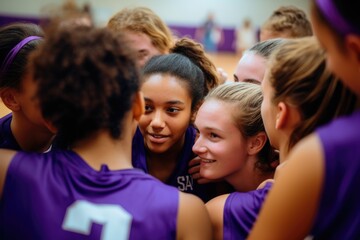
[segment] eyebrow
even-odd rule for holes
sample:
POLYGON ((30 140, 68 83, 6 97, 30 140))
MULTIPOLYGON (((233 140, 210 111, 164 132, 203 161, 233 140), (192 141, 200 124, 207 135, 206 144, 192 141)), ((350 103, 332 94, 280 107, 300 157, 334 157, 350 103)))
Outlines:
POLYGON ((243 83, 244 82, 253 83, 254 84, 261 85, 261 81, 254 79, 248 78, 250 79, 244 79, 243 83))
MULTIPOLYGON (((210 132, 215 130, 216 131, 222 132, 223 134, 224 131, 220 129, 211 127, 206 127, 204 128, 206 131, 210 131, 210 132)), ((195 129, 199 132, 200 132, 200 131, 196 124, 195 123, 194 121, 193 125, 195 129)))
MULTIPOLYGON (((249 79, 245 79, 241 82, 246 82, 260 85, 261 83, 261 81, 251 78, 247 78, 249 79)), ((240 82, 240 81, 236 75, 237 74, 233 74, 234 80, 236 82, 240 82)))
MULTIPOLYGON (((185 105, 185 103, 181 101, 177 100, 169 100, 171 101, 167 101, 166 104, 173 105, 185 105)), ((144 100, 147 102, 152 102, 154 101, 149 98, 144 97, 144 100)))

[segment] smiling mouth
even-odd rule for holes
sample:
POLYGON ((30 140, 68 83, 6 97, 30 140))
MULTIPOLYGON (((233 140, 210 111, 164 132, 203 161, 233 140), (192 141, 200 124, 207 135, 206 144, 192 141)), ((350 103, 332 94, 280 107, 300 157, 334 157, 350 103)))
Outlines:
POLYGON ((148 134, 154 138, 161 139, 161 138, 165 138, 167 136, 155 134, 148 134))
POLYGON ((153 143, 157 144, 161 144, 167 141, 168 137, 168 136, 156 134, 150 134, 149 132, 149 140, 153 143))
POLYGON ((214 160, 202 159, 202 162, 207 163, 212 163, 216 161, 214 160))

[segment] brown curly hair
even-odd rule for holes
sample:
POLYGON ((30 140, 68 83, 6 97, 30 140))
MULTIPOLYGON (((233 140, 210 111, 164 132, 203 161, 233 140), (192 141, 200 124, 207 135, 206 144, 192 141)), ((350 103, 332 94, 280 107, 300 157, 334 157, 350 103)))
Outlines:
POLYGON ((57 128, 59 135, 66 145, 70 146, 77 141, 85 138, 101 129, 107 129, 113 138, 120 138, 122 133, 122 121, 126 113, 131 109, 133 96, 140 88, 139 76, 134 62, 127 51, 121 35, 114 33, 107 29, 97 29, 90 26, 78 26, 59 27, 52 31, 48 32, 46 41, 32 56, 35 81, 38 85, 38 96, 43 116, 57 128))
POLYGON ((201 69, 204 75, 204 96, 206 96, 210 90, 214 88, 219 85, 220 81, 219 76, 217 70, 215 66, 212 62, 206 55, 203 46, 191 39, 185 37, 180 39, 175 43, 174 47, 170 49, 170 53, 178 53, 188 57, 189 59, 201 69))
POLYGON ((173 36, 170 30, 163 20, 150 9, 145 7, 136 7, 134 8, 125 8, 120 11, 113 16, 108 22, 107 27, 112 30, 117 32, 121 32, 124 30, 128 30, 136 32, 140 32, 145 34, 150 37, 152 43, 160 52, 164 53, 168 53, 170 48, 173 46, 174 42, 173 36))
POLYGON ((263 25, 261 29, 280 34, 286 35, 290 38, 296 38, 301 37, 312 36, 313 34, 311 24, 305 12, 299 8, 292 6, 282 6, 275 10, 272 14, 266 21, 263 25))

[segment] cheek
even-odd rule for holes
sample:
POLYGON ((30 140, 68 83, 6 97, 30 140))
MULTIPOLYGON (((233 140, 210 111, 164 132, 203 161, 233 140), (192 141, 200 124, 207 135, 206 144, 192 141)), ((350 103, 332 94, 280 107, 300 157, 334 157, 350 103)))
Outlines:
POLYGON ((330 71, 335 72, 336 72, 336 67, 334 70, 334 66, 332 58, 328 55, 327 54, 326 61, 326 66, 330 71))
POLYGON ((269 110, 269 107, 266 102, 263 102, 261 106, 261 115, 263 122, 265 130, 268 136, 270 137, 271 131, 272 119, 273 116, 272 115, 271 110, 269 110))
POLYGON ((189 126, 189 122, 188 119, 184 118, 182 119, 169 119, 167 122, 167 126, 174 135, 182 135, 186 130, 189 126))
POLYGON ((167 120, 166 121, 169 128, 178 129, 187 129, 190 123, 191 117, 191 112, 187 110, 183 110, 185 111, 180 112, 177 116, 173 117, 168 116, 167 120))
POLYGON ((230 139, 227 141, 223 141, 220 143, 215 143, 210 146, 213 152, 217 157, 221 161, 233 163, 235 158, 236 160, 243 150, 243 146, 235 139, 230 139))
POLYGON ((138 125, 140 129, 141 130, 145 129, 150 123, 151 121, 151 117, 148 115, 143 114, 140 118, 138 122, 138 125))
POLYGON ((142 68, 143 68, 146 63, 147 60, 144 58, 138 58, 136 61, 136 63, 137 67, 141 69, 142 68))
POLYGON ((326 61, 326 67, 332 72, 336 75, 340 77, 340 78, 344 78, 344 75, 347 75, 346 66, 344 66, 344 62, 346 62, 346 59, 341 59, 341 56, 336 56, 329 54, 327 54, 326 61))
POLYGON ((267 108, 266 103, 267 102, 263 101, 261 107, 261 115, 264 125, 266 125, 267 120, 267 116, 265 115, 267 115, 266 111, 267 113, 267 108))

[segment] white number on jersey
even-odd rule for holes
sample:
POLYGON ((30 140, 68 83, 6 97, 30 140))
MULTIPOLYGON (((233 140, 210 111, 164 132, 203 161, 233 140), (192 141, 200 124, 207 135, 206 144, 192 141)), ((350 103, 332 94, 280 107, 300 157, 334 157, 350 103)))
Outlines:
POLYGON ((65 230, 82 234, 86 235, 90 235, 91 227, 93 222, 99 224, 103 225, 103 228, 101 236, 101 240, 114 240, 112 239, 124 240, 128 239, 130 232, 132 217, 128 212, 118 205, 104 204, 96 204, 83 200, 79 200, 69 206, 66 212, 62 227, 65 230))

